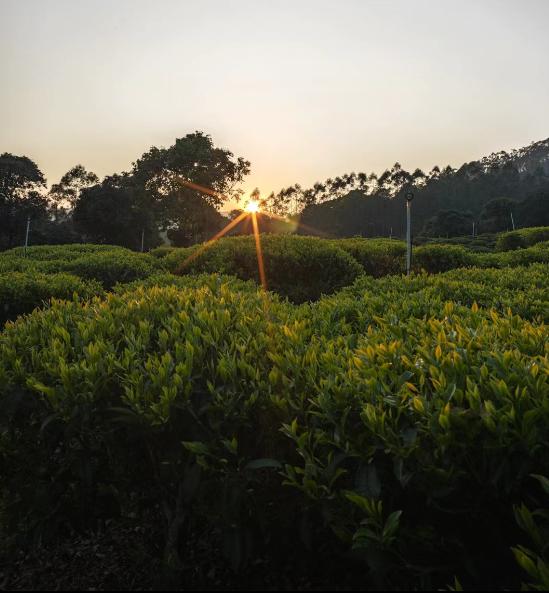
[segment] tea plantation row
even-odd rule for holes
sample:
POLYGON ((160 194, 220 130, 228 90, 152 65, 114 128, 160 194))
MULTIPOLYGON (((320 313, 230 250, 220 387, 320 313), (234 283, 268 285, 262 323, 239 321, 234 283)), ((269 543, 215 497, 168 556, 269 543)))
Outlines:
MULTIPOLYGON (((164 569, 179 572, 199 548, 207 550, 208 567, 197 584, 206 587, 213 566, 236 585, 259 570, 289 582, 365 588, 437 588, 457 581, 467 588, 548 587, 545 517, 529 511, 548 506, 549 446, 548 246, 541 244, 511 252, 482 254, 448 248, 439 269, 451 268, 465 252, 469 266, 435 275, 391 276, 403 246, 397 242, 264 237, 263 250, 269 286, 303 304, 295 305, 256 286, 255 245, 247 238, 222 241, 208 251, 163 250, 162 257, 144 256, 109 247, 34 248, 26 259, 11 251, 0 256, 0 288, 9 318, 53 294, 66 299, 8 324, 0 335, 0 521, 5 534, 40 542, 122 519, 134 526, 155 525, 164 569)), ((423 262, 436 262, 439 245, 423 247, 423 262)))
MULTIPOLYGON (((259 280, 257 257, 254 240, 250 237, 236 237, 221 240, 207 248, 200 246, 184 249, 160 248, 150 254, 139 254, 120 247, 86 245, 42 246, 29 248, 26 258, 21 248, 0 253, 0 322, 31 310, 50 297, 70 298, 74 290, 84 296, 112 289, 117 284, 143 279, 162 272, 184 275, 215 272, 232 275, 244 280, 259 280), (64 274, 53 278, 49 290, 43 275, 64 274)), ((262 248, 268 288, 295 303, 317 300, 324 294, 331 294, 352 283, 363 274, 378 277, 404 272, 405 245, 399 241, 354 239, 329 240, 306 237, 268 236, 262 237, 262 248)), ((477 253, 460 246, 427 245, 414 250, 414 270, 435 273, 463 267, 500 268, 549 262, 549 242, 541 242, 530 247, 507 252, 477 253)))

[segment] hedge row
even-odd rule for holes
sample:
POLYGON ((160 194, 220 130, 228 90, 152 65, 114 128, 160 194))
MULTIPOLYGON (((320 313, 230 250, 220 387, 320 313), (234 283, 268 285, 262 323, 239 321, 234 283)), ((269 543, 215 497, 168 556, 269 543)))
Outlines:
MULTIPOLYGON (((65 272, 87 279, 100 281, 105 289, 112 289, 116 283, 125 283, 146 278, 168 270, 179 275, 191 275, 216 272, 259 283, 260 278, 254 237, 233 237, 222 239, 212 245, 202 245, 181 249, 164 249, 156 252, 156 256, 139 254, 120 247, 79 245, 33 247, 24 258, 21 249, 0 253, 0 273, 11 271, 34 272, 45 274, 65 272)), ((404 273, 405 245, 400 241, 357 239, 329 240, 311 237, 263 235, 261 241, 267 288, 297 303, 317 300, 323 295, 329 295, 352 283, 362 274, 378 277, 404 273)), ((549 262, 549 242, 541 242, 525 249, 494 253, 477 253, 458 245, 429 244, 415 248, 413 255, 413 269, 418 272, 438 273, 453 269, 474 267, 487 268, 515 267, 540 262, 549 262)))
POLYGON ((0 254, 0 273, 11 271, 36 272, 46 274, 64 272, 78 276, 84 279, 97 280, 107 289, 111 288, 118 282, 127 282, 143 278, 158 272, 159 268, 158 260, 148 255, 140 254, 124 248, 100 245, 74 244, 76 245, 45 246, 29 247, 26 258, 21 247, 0 254))
POLYGON ((77 296, 85 299, 104 293, 101 285, 96 281, 90 280, 86 281, 76 276, 64 273, 48 274, 38 273, 34 272, 10 272, 0 273, 0 327, 8 320, 13 320, 18 316, 30 312, 36 308, 48 303, 51 298, 60 299, 71 299, 77 296))
POLYGON ((0 460, 7 529, 37 536, 55 533, 54 528, 80 527, 121 514, 139 524, 158 508, 164 519, 164 562, 177 567, 193 534, 206 532, 210 555, 221 549, 234 570, 261 565, 266 558, 287 565, 302 556, 315 556, 319 567, 327 562, 360 568, 363 587, 442 588, 457 576, 465 587, 517 587, 522 579, 509 550, 518 540, 513 504, 536 501, 540 487, 529 475, 549 475, 549 349, 546 327, 536 311, 525 310, 523 318, 507 310, 497 295, 485 295, 487 309, 469 302, 494 282, 499 289, 528 294, 532 288, 543 291, 547 265, 514 270, 514 279, 505 271, 466 271, 465 290, 458 294, 457 272, 438 278, 362 278, 351 288, 313 304, 293 306, 247 284, 243 290, 220 279, 181 278, 176 286, 138 287, 89 302, 59 302, 8 325, 0 337, 0 460), (444 280, 454 283, 448 303, 444 280))
MULTIPOLYGON (((349 284, 362 272, 375 277, 404 273, 405 269, 405 246, 403 242, 390 240, 354 239, 328 240, 309 237, 273 236, 266 235, 261 238, 268 288, 297 303, 317 299, 323 294, 330 294, 349 284)), ((245 280, 259 280, 256 251, 253 237, 225 238, 210 246, 197 246, 181 249, 173 249, 161 260, 167 269, 178 274, 189 274, 217 272, 234 275, 245 280)), ((431 244, 413 248, 413 269, 418 272, 438 273, 458 268, 478 267, 485 268, 499 268, 549 262, 549 243, 539 243, 529 248, 514 252, 490 253, 477 253, 458 245, 431 244)))

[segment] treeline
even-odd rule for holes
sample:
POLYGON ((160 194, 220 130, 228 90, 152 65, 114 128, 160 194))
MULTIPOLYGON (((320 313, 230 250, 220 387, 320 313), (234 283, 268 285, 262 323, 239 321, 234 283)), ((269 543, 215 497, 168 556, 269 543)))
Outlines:
POLYGON ((269 196, 269 205, 278 213, 300 212, 300 233, 307 234, 314 232, 336 236, 403 236, 405 232, 405 194, 413 191, 413 233, 435 237, 457 236, 475 233, 499 232, 521 227, 549 224, 549 139, 510 154, 503 152, 464 165, 458 169, 434 167, 428 174, 418 169, 411 173, 407 171, 398 163, 378 176, 374 173, 352 173, 314 184, 310 189, 295 185, 269 196))
POLYGON ((250 163, 227 150, 214 146, 210 136, 197 132, 179 139, 169 148, 153 147, 134 163, 130 171, 105 177, 101 182, 97 176, 80 165, 75 166, 46 192, 46 179, 35 162, 27 157, 5 153, 0 156, 0 248, 4 249, 23 244, 29 219, 33 244, 82 242, 115 244, 135 249, 154 247, 162 242, 162 234, 176 245, 189 245, 206 239, 225 225, 228 220, 217 210, 226 200, 238 198, 242 192, 237 187, 250 170, 250 163))
MULTIPOLYGON (((129 171, 105 177, 103 181, 80 165, 75 166, 47 191, 44 175, 30 158, 6 153, 0 155, 0 250, 23 244, 29 219, 32 244, 84 242, 116 244, 134 249, 149 249, 167 239, 177 246, 186 246, 209 239, 241 212, 234 209, 227 219, 218 209, 227 201, 235 201, 243 195, 239 185, 250 171, 249 161, 213 144, 211 137, 200 131, 179 139, 169 148, 153 147, 134 163, 129 171)), ((270 194, 263 202, 265 212, 259 217, 262 232, 281 233, 293 232, 325 236, 403 237, 405 232, 405 194, 414 192, 412 225, 415 236, 452 237, 483 233, 493 233, 531 226, 549 225, 549 139, 510 153, 501 152, 464 165, 458 169, 434 167, 428 174, 418 169, 410 173, 398 163, 378 176, 374 173, 351 173, 303 188, 297 184, 270 194)), ((244 220, 232 230, 231 234, 248 234, 252 232, 250 221, 244 220)), ((255 191, 251 198, 260 199, 255 191)))

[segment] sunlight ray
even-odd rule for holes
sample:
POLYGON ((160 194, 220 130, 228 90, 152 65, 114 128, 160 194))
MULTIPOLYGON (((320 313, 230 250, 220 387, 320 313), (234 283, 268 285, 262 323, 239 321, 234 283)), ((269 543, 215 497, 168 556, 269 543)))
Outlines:
POLYGON ((181 267, 182 268, 189 264, 210 247, 219 239, 236 226, 245 218, 249 215, 247 212, 242 212, 240 215, 226 225, 226 226, 194 252, 187 258, 182 262, 181 267))
POLYGON ((251 213, 255 242, 260 280, 262 287, 267 291, 267 285, 265 271, 260 238, 259 228, 256 211, 252 211, 251 213))

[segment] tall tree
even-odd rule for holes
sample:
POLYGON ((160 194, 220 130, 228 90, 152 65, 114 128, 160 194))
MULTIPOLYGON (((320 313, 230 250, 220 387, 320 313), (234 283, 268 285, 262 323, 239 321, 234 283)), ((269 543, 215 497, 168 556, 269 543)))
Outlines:
POLYGON ((168 231, 168 235, 180 244, 195 240, 202 240, 211 234, 222 221, 213 209, 217 209, 227 200, 239 200, 242 192, 237 186, 250 171, 250 162, 240 157, 236 157, 228 150, 214 146, 211 137, 201 132, 197 132, 178 139, 170 148, 161 148, 153 147, 134 163, 131 174, 132 182, 138 191, 142 192, 153 206, 160 228, 168 231))
POLYGON ((211 205, 218 207, 228 199, 239 199, 242 192, 237 186, 250 171, 250 163, 241 157, 235 158, 231 151, 214 146, 210 136, 198 131, 176 140, 174 145, 168 148, 153 147, 134 163, 132 173, 135 183, 150 192, 155 198, 160 200, 174 191, 199 194, 211 205))
POLYGON ((82 190, 99 183, 99 179, 95 173, 87 171, 83 165, 78 164, 65 173, 58 184, 53 184, 48 195, 52 201, 57 207, 73 209, 79 197, 82 190))
POLYGON ((142 232, 145 232, 147 246, 153 246, 158 244, 158 227, 155 220, 154 211, 151 205, 134 185, 130 175, 125 174, 106 177, 101 184, 96 185, 83 189, 73 211, 73 219, 76 227, 86 241, 120 245, 135 249, 140 249, 142 232))
POLYGON ((4 246, 9 248, 13 246, 17 235, 22 235, 26 217, 41 218, 47 217, 47 202, 41 193, 46 183, 44 176, 36 164, 26 156, 18 156, 8 153, 2 153, 0 157, 0 241, 4 246))

